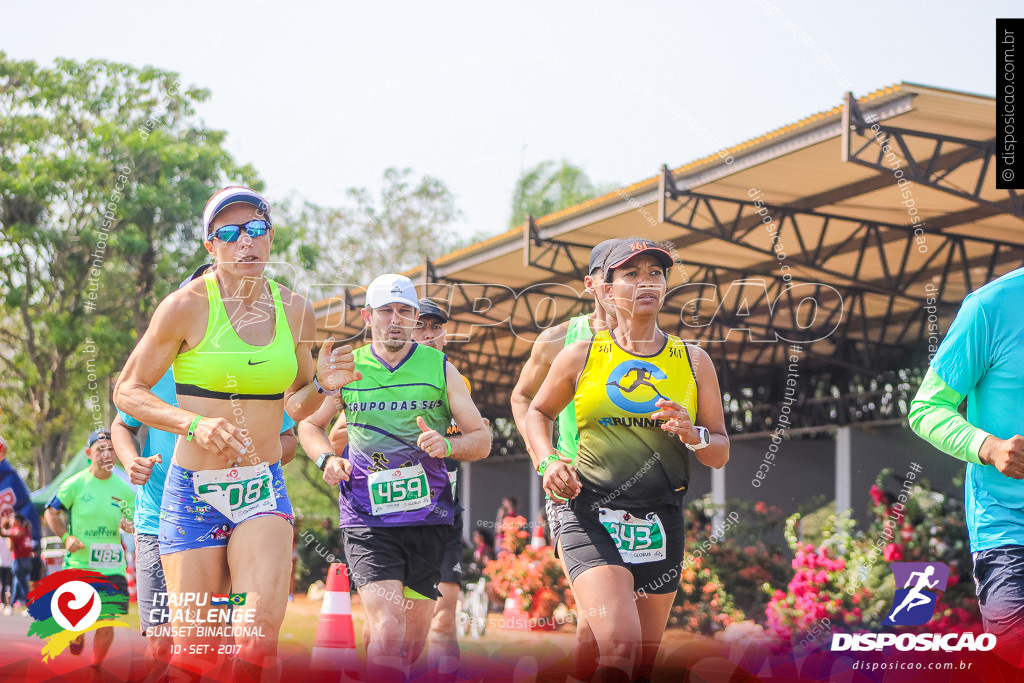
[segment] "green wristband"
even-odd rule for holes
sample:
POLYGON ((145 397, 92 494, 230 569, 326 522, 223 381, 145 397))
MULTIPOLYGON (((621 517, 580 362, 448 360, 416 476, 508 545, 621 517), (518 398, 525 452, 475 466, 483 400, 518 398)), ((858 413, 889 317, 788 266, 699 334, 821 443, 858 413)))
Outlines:
POLYGON ((561 459, 560 454, 552 454, 546 457, 538 466, 536 471, 539 475, 543 475, 545 471, 552 463, 561 459))
POLYGON ((446 457, 450 457, 452 453, 452 445, 449 439, 445 437, 443 437, 447 445, 447 453, 446 457))
POLYGON ((188 429, 187 436, 187 441, 192 441, 195 435, 195 430, 200 422, 203 418, 203 416, 197 414, 191 423, 188 429))
POLYGON ((67 531, 61 536, 61 541, 66 544, 66 541, 71 532, 67 531))

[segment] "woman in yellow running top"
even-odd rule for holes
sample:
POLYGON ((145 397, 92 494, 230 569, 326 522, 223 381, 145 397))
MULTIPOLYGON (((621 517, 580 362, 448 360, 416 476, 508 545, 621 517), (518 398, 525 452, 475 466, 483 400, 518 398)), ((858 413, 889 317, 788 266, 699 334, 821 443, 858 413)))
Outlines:
MULTIPOLYGON (((203 212, 204 244, 217 266, 164 299, 127 362, 115 389, 114 400, 119 409, 152 427, 179 435, 165 484, 160 527, 161 558, 169 594, 164 617, 171 624, 177 652, 203 659, 215 658, 224 635, 233 635, 245 679, 257 674, 266 657, 275 655, 278 633, 285 614, 291 566, 292 512, 280 466, 282 451, 278 433, 284 410, 298 422, 321 405, 324 393, 357 379, 349 346, 331 351, 332 337, 324 342, 315 368, 311 350, 316 331, 313 307, 302 297, 264 276, 274 234, 267 200, 249 188, 229 187, 214 193, 203 212), (178 405, 164 403, 150 391, 173 363, 178 405), (224 621, 228 593, 245 594, 244 603, 236 604, 231 624, 224 621)), ((210 665, 180 657, 178 665, 205 673, 210 665)))
POLYGON ((629 680, 649 678, 680 578, 684 537, 682 500, 689 483, 690 453, 706 466, 722 468, 730 458, 720 389, 712 362, 706 352, 660 330, 656 322, 666 294, 667 273, 674 261, 667 252, 644 238, 623 239, 605 258, 603 293, 616 308, 617 327, 561 350, 528 412, 525 434, 536 454, 549 454, 538 467, 547 494, 569 501, 559 508, 559 544, 580 609, 586 612, 599 647, 598 680, 629 680), (551 442, 553 421, 573 401, 579 430, 578 455, 574 466, 561 456, 551 442))

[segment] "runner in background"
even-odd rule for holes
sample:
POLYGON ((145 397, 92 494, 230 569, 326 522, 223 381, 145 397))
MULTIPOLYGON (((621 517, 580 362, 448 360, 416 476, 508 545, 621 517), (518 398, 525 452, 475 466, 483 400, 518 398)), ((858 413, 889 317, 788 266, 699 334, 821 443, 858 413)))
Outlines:
MULTIPOLYGON (((108 429, 97 429, 90 434, 87 449, 89 467, 70 477, 62 483, 45 511, 46 522, 52 531, 61 538, 67 552, 64 562, 64 569, 86 569, 96 571, 109 578, 124 594, 123 611, 114 613, 128 614, 128 587, 126 575, 126 558, 119 531, 134 532, 131 520, 134 508, 135 496, 132 487, 113 473, 115 454, 108 429), (68 525, 64 521, 62 511, 68 514, 68 525)), ((92 660, 93 674, 97 674, 114 638, 114 627, 108 626, 95 630, 92 660)), ((85 633, 68 646, 72 655, 80 654, 85 644, 85 633)))
MULTIPOLYGON (((591 339, 597 332, 615 327, 615 308, 609 304, 603 304, 599 293, 604 281, 602 266, 608 253, 620 240, 611 239, 600 242, 591 250, 587 274, 584 279, 585 291, 595 299, 593 312, 576 316, 563 323, 543 331, 535 341, 529 358, 511 395, 511 408, 517 428, 524 437, 534 470, 538 467, 544 454, 537 455, 531 451, 526 435, 525 418, 531 403, 547 375, 555 358, 561 350, 575 342, 591 339)), ((598 650, 584 612, 577 609, 577 626, 578 644, 573 653, 575 676, 581 679, 590 679, 597 664, 598 650)), ((570 402, 557 418, 557 448, 570 462, 574 462, 577 455, 578 433, 574 404, 570 402)), ((545 511, 548 522, 548 532, 567 579, 569 575, 563 559, 558 551, 558 516, 555 506, 563 504, 546 495, 545 511)))
MULTIPOLYGON (((457 674, 460 658, 460 652, 457 636, 456 609, 464 575, 462 564, 462 552, 464 525, 463 514, 464 510, 459 495, 460 463, 452 458, 446 458, 445 462, 455 501, 455 521, 449 531, 441 566, 441 577, 438 587, 440 594, 436 603, 428 635, 428 646, 429 669, 437 674, 438 681, 453 680, 457 674)), ((443 352, 447 342, 447 331, 448 315, 431 299, 421 297, 418 324, 411 337, 416 342, 443 352)), ((462 435, 454 419, 444 435, 449 438, 462 435)), ((410 655, 412 662, 418 658, 419 651, 410 655)), ((471 386, 469 380, 463 377, 471 394, 471 386)), ((489 421, 484 419, 485 426, 489 426, 489 421)))

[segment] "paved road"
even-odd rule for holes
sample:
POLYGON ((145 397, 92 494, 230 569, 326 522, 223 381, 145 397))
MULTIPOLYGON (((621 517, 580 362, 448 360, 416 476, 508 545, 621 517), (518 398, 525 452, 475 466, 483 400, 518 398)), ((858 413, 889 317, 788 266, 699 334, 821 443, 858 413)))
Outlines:
MULTIPOLYGON (((575 635, 569 626, 557 632, 527 632, 496 628, 500 615, 492 614, 489 629, 481 640, 462 640, 462 669, 458 681, 563 681, 570 668, 575 635)), ((26 635, 32 620, 26 616, 0 616, 0 681, 30 681, 89 680, 91 641, 83 655, 73 656, 66 651, 50 663, 41 663, 42 640, 26 635)), ((704 681, 728 680, 742 654, 722 643, 676 630, 667 632, 663 647, 665 664, 654 679, 660 681, 678 680, 686 668, 705 670, 704 681)), ((281 638, 282 681, 309 681, 309 653, 319 616, 319 605, 300 596, 289 608, 281 638)), ((116 628, 113 648, 104 666, 100 680, 113 682, 139 679, 134 673, 141 664, 146 640, 133 628, 116 628)), ((357 601, 353 604, 356 639, 361 642, 362 614, 357 601)), ((426 673, 421 663, 412 680, 426 673)), ((137 623, 133 615, 128 620, 137 623)))

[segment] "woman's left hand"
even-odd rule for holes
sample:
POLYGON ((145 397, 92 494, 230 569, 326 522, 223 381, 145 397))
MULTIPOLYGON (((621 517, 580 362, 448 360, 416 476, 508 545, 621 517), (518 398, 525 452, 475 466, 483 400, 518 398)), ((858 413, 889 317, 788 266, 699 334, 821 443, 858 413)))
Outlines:
POLYGON ((333 349, 334 339, 332 335, 323 342, 317 361, 316 375, 321 386, 328 391, 333 391, 363 377, 355 367, 353 349, 348 344, 333 349))
POLYGON ((661 425, 661 429, 674 434, 679 437, 680 441, 685 444, 695 445, 700 443, 700 436, 696 431, 687 410, 674 401, 659 398, 656 404, 661 410, 651 415, 652 419, 662 419, 668 421, 661 425))

